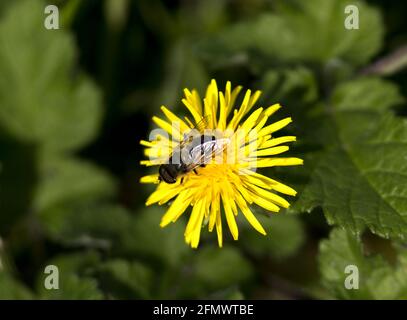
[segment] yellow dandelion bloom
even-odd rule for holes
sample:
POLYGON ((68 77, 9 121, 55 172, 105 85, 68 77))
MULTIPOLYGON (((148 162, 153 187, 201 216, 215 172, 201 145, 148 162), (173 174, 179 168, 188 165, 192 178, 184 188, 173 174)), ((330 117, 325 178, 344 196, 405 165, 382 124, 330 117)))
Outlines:
MULTIPOLYGON (((235 108, 235 104, 242 87, 231 88, 231 83, 227 82, 224 92, 218 90, 216 81, 212 79, 202 102, 197 91, 184 89, 185 98, 181 100, 193 118, 181 119, 164 106, 160 107, 166 119, 153 116, 153 121, 163 132, 158 133, 149 141, 141 140, 141 145, 145 146, 145 154, 149 159, 140 162, 147 166, 163 166, 185 142, 193 128, 201 126, 200 132, 210 130, 215 137, 210 141, 212 148, 218 148, 216 155, 212 154, 210 160, 206 159, 202 165, 181 171, 170 183, 164 182, 158 173, 140 178, 142 183, 157 183, 157 189, 147 198, 146 205, 171 203, 161 221, 160 226, 164 227, 178 219, 191 206, 189 218, 185 231, 185 240, 193 249, 198 247, 202 227, 207 225, 210 233, 216 228, 219 246, 222 247, 223 240, 222 231, 222 214, 226 219, 226 223, 234 240, 238 240, 238 229, 236 218, 240 212, 256 230, 265 236, 266 232, 251 210, 250 205, 255 204, 270 212, 278 212, 280 207, 287 208, 290 203, 277 193, 296 196, 296 191, 287 185, 256 172, 257 168, 283 166, 301 165, 304 160, 293 157, 275 157, 290 148, 283 144, 297 140, 295 136, 274 137, 275 132, 285 127, 293 120, 289 117, 268 125, 268 119, 281 107, 278 103, 266 108, 253 108, 262 92, 247 90, 239 107, 235 108), (219 148, 219 141, 227 141, 224 147, 219 148)), ((199 150, 204 154, 202 143, 199 150)), ((191 157, 192 152, 190 148, 187 154, 191 157)))

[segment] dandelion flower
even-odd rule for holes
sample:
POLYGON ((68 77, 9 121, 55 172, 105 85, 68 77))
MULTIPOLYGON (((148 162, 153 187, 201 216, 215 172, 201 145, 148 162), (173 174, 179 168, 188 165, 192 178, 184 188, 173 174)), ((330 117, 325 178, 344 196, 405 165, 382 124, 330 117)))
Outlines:
POLYGON ((218 90, 216 81, 212 79, 202 102, 196 90, 184 90, 185 98, 181 100, 188 110, 192 118, 184 117, 185 121, 163 106, 161 108, 166 120, 153 116, 154 123, 163 130, 163 134, 156 134, 151 141, 142 140, 140 144, 146 147, 145 154, 149 159, 140 162, 147 166, 156 166, 166 163, 174 150, 191 130, 194 122, 197 126, 205 117, 204 129, 212 130, 230 141, 227 148, 221 151, 222 155, 221 162, 214 159, 203 167, 198 167, 195 172, 186 172, 173 183, 160 182, 158 173, 142 177, 140 182, 159 184, 146 201, 147 206, 157 203, 161 205, 169 203, 168 209, 163 216, 159 226, 164 227, 172 222, 176 222, 181 215, 190 212, 184 236, 187 244, 194 248, 198 247, 202 228, 207 226, 210 232, 216 229, 219 247, 223 244, 222 220, 226 220, 227 225, 234 240, 238 240, 238 229, 236 218, 240 212, 255 229, 265 236, 266 232, 249 207, 254 204, 259 206, 270 212, 277 212, 282 208, 288 208, 290 203, 278 194, 296 196, 296 191, 287 185, 256 172, 259 169, 266 167, 301 165, 303 161, 298 158, 277 156, 290 148, 283 144, 297 140, 295 136, 274 137, 274 133, 288 125, 293 120, 289 117, 267 125, 268 119, 281 107, 278 103, 265 108, 254 108, 261 92, 257 91, 252 94, 251 90, 247 90, 239 107, 235 108, 235 104, 242 87, 231 88, 231 83, 227 82, 224 92, 218 90))

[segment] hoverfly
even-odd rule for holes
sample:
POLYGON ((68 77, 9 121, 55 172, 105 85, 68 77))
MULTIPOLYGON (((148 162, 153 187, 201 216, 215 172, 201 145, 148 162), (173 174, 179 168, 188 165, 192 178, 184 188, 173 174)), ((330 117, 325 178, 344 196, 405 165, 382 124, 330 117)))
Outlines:
MULTIPOLYGON (((196 172, 196 167, 204 167, 217 155, 224 151, 231 139, 226 138, 218 138, 213 134, 203 133, 203 129, 197 130, 194 126, 190 131, 184 135, 183 140, 174 148, 172 153, 167 162, 169 163, 161 164, 159 168, 159 180, 172 184, 176 182, 178 177, 186 174, 192 171, 196 172)), ((200 120, 196 126, 199 129, 200 125, 204 124, 208 115, 200 120)), ((204 128, 207 126, 200 126, 204 128)), ((183 176, 181 179, 181 184, 182 182, 183 176)))

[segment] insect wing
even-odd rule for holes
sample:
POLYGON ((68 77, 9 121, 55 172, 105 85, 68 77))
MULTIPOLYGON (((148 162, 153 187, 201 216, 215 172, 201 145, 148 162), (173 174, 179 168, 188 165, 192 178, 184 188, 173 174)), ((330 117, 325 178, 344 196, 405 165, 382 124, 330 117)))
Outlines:
POLYGON ((219 139, 217 140, 213 140, 205 142, 195 147, 190 151, 191 159, 191 165, 188 169, 192 170, 191 167, 194 168, 200 165, 209 163, 211 160, 225 150, 230 141, 229 139, 219 139))

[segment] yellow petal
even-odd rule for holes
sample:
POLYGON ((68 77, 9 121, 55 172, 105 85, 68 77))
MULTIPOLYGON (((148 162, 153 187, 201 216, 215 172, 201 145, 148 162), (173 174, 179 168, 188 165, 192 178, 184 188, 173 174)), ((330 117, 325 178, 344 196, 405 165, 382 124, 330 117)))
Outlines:
POLYGON ((220 211, 220 195, 216 187, 216 185, 214 185, 212 191, 212 200, 210 217, 209 224, 209 231, 212 232, 216 222, 218 212, 220 211))
POLYGON ((170 191, 169 191, 162 195, 162 196, 158 203, 160 205, 167 203, 167 202, 175 197, 183 188, 180 184, 179 187, 175 187, 169 190, 172 190, 170 191))
POLYGON ((268 116, 266 115, 261 115, 259 119, 259 120, 256 125, 250 132, 250 134, 256 137, 256 138, 259 137, 259 132, 263 127, 266 123, 268 119, 268 116))
POLYGON ((263 111, 263 108, 258 108, 245 120, 241 128, 247 132, 249 132, 256 124, 259 117, 263 111))
POLYGON ((201 100, 199 94, 195 89, 190 92, 186 87, 184 90, 185 98, 196 111, 198 114, 202 116, 202 105, 201 100))
POLYGON ((286 166, 301 165, 303 164, 303 160, 298 158, 292 157, 288 157, 290 158, 269 158, 257 159, 253 161, 250 162, 250 167, 253 168, 269 167, 280 166, 286 166))
POLYGON ((190 129, 186 123, 174 114, 168 109, 164 106, 160 106, 162 111, 169 120, 173 123, 178 123, 180 128, 181 132, 189 131, 190 129))
POLYGON ((149 141, 141 140, 140 143, 140 145, 148 147, 153 147, 154 145, 153 143, 149 141))
POLYGON ((213 78, 210 84, 207 89, 206 95, 204 101, 204 106, 205 114, 206 116, 210 115, 209 120, 209 127, 211 128, 215 128, 216 126, 216 119, 218 104, 218 90, 216 82, 213 78))
POLYGON ((234 106, 234 105, 239 94, 243 87, 242 86, 238 86, 234 88, 230 95, 230 99, 226 99, 227 109, 227 115, 229 115, 234 106))
POLYGON ((246 189, 241 183, 237 183, 239 184, 235 184, 235 186, 240 193, 241 193, 245 200, 247 202, 251 204, 253 203, 253 200, 250 194, 246 189))
POLYGON ((191 102, 185 99, 182 99, 183 104, 185 105, 193 117, 195 122, 198 123, 200 122, 202 118, 202 114, 198 111, 197 112, 196 108, 190 103, 191 102))
POLYGON ((260 136, 270 134, 279 130, 283 128, 293 121, 291 117, 288 117, 272 124, 267 126, 260 130, 259 135, 260 136))
POLYGON ((192 233, 195 229, 196 227, 201 228, 201 225, 198 225, 199 218, 201 214, 203 207, 202 208, 203 203, 203 199, 199 199, 194 205, 189 219, 187 225, 185 232, 185 236, 186 236, 192 233))
POLYGON ((251 192, 250 191, 251 196, 253 199, 254 203, 255 203, 260 206, 267 210, 274 212, 279 212, 280 208, 276 205, 270 201, 266 199, 251 192))
POLYGON ((246 184, 246 185, 252 192, 258 196, 269 200, 278 205, 282 207, 287 208, 289 207, 289 202, 283 198, 276 194, 251 184, 246 184))
POLYGON ((178 196, 171 205, 170 207, 164 215, 161 220, 160 227, 164 227, 170 223, 171 222, 173 222, 187 209, 190 204, 189 191, 187 190, 183 190, 178 196))
POLYGON ((158 174, 152 174, 154 175, 149 175, 141 177, 139 182, 142 183, 157 183, 159 182, 159 178, 158 174))
POLYGON ((275 104, 269 107, 265 110, 265 115, 269 116, 268 117, 275 113, 277 111, 281 108, 281 105, 279 104, 275 104))
POLYGON ((239 194, 236 198, 238 205, 242 212, 245 217, 253 227, 256 230, 260 233, 266 236, 266 232, 260 223, 254 215, 244 200, 239 194))
POLYGON ((240 122, 244 115, 245 115, 246 111, 249 107, 250 98, 251 94, 251 90, 247 90, 244 98, 240 108, 236 111, 235 109, 235 112, 233 116, 231 121, 229 123, 227 128, 230 129, 235 130, 237 126, 240 122))
POLYGON ((218 244, 220 248, 222 247, 223 243, 222 227, 221 212, 219 211, 217 212, 216 223, 216 227, 218 240, 218 244))
POLYGON ((202 222, 204 215, 204 209, 203 211, 201 207, 201 211, 200 209, 198 220, 197 220, 195 228, 192 233, 191 238, 190 244, 192 248, 197 248, 199 243, 201 231, 202 229, 202 222))
POLYGON ((242 176, 248 178, 251 183, 267 189, 270 188, 281 193, 287 194, 288 195, 295 196, 297 193, 294 189, 276 180, 270 178, 261 174, 245 169, 241 169, 245 176, 242 176), (268 187, 263 187, 265 186, 257 183, 255 182, 259 180, 262 180, 268 187), (252 180, 252 179, 256 179, 257 180, 252 180))
POLYGON ((245 114, 247 114, 248 113, 258 100, 261 95, 262 92, 259 90, 258 90, 251 96, 247 109, 246 107, 245 114))
POLYGON ((163 164, 167 162, 168 158, 162 158, 158 159, 144 160, 140 161, 141 166, 142 165, 149 166, 154 166, 163 164))
POLYGON ((272 189, 272 185, 256 177, 252 174, 248 174, 246 175, 242 175, 241 179, 246 182, 252 184, 256 185, 265 189, 272 189))
POLYGON ((230 201, 231 203, 231 200, 223 191, 221 192, 223 204, 225 210, 226 220, 233 238, 234 240, 238 240, 238 229, 233 212, 232 211, 230 201))
POLYGON ((231 82, 229 81, 227 81, 225 88, 225 93, 224 93, 226 105, 227 103, 228 105, 231 100, 231 82))
POLYGON ((169 146, 162 148, 164 147, 156 146, 158 147, 148 148, 144 150, 144 154, 146 157, 153 158, 169 158, 172 152, 172 148, 168 147, 169 146))
POLYGON ((171 139, 171 141, 169 138, 159 134, 155 135, 155 140, 151 142, 153 143, 155 147, 164 147, 171 146, 178 144, 171 139))
POLYGON ((225 130, 226 128, 227 109, 225 98, 222 92, 219 92, 219 103, 220 105, 219 120, 217 125, 217 129, 221 130, 225 130))
POLYGON ((171 124, 165 121, 158 117, 154 116, 153 116, 152 120, 160 127, 164 130, 171 135, 172 135, 173 139, 175 139, 179 142, 182 138, 182 134, 180 133, 179 126, 179 122, 178 124, 176 123, 171 124))
POLYGON ((180 190, 180 188, 178 187, 174 187, 170 186, 172 187, 162 188, 157 188, 148 198, 146 202, 146 205, 149 206, 160 201, 164 198, 168 196, 168 195, 172 195, 172 197, 171 198, 178 194, 180 190))
POLYGON ((260 145, 263 150, 264 148, 268 148, 279 145, 284 143, 296 141, 296 137, 294 136, 285 136, 276 138, 274 138, 266 141, 260 145))
POLYGON ((259 157, 262 156, 268 156, 280 154, 289 150, 289 147, 287 146, 277 146, 279 147, 275 147, 259 150, 255 152, 255 155, 259 157))
POLYGON ((195 90, 192 90, 192 100, 198 113, 202 115, 202 106, 201 99, 197 90, 193 89, 195 90))

